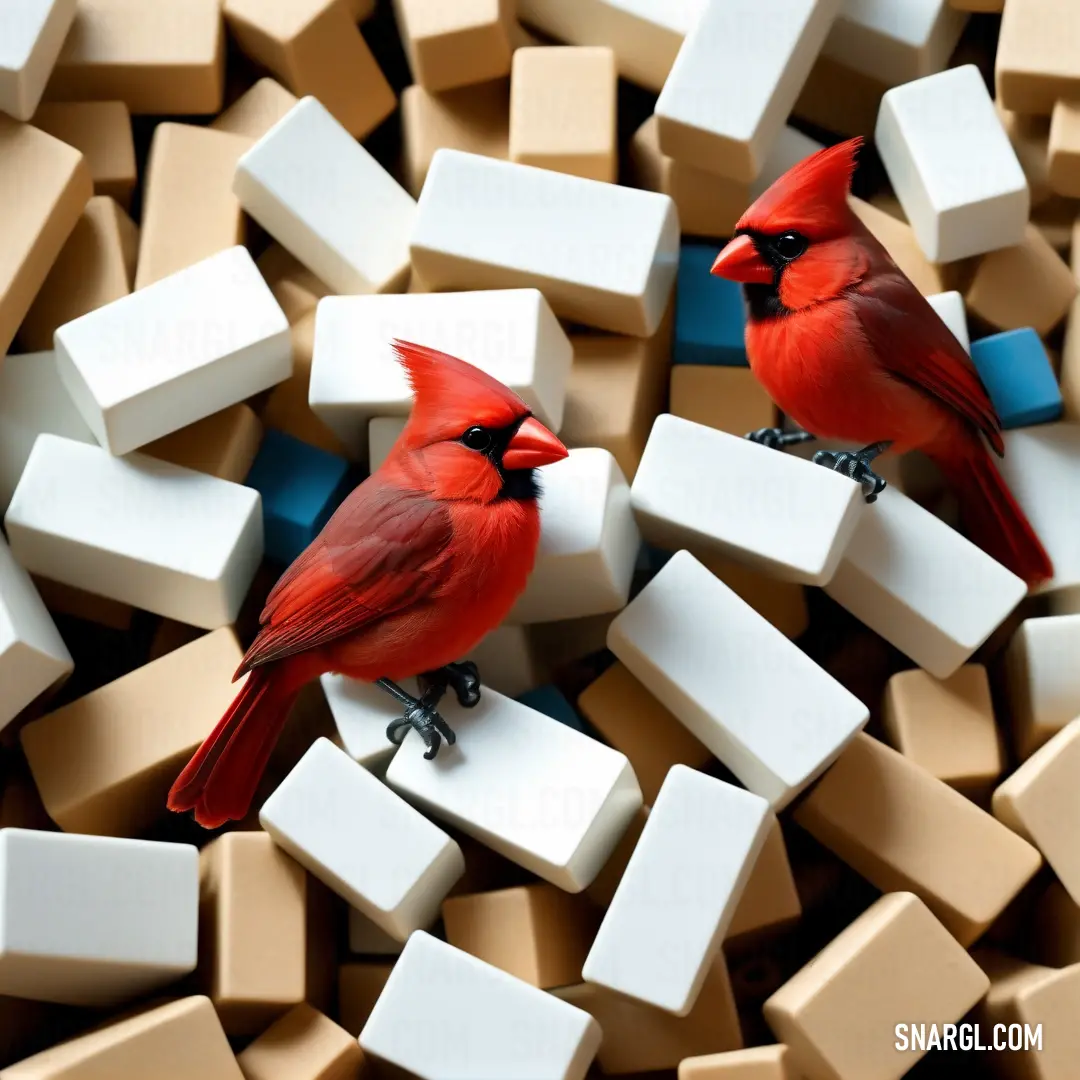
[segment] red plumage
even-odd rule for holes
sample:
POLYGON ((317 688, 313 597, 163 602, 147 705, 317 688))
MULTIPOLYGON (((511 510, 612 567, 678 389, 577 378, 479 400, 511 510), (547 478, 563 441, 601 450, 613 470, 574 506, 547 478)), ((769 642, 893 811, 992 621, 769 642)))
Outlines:
POLYGON ((177 779, 167 801, 173 811, 194 809, 196 821, 210 829, 245 815, 295 697, 306 683, 329 671, 367 681, 398 680, 457 662, 506 616, 524 586, 534 563, 540 527, 535 488, 520 477, 567 454, 561 443, 530 415, 526 405, 505 386, 465 362, 419 346, 398 342, 394 346, 415 391, 410 419, 386 462, 348 496, 312 544, 294 562, 271 591, 260 618, 261 629, 236 674, 247 677, 232 706, 177 779), (464 433, 475 427, 501 433, 506 447, 499 458, 465 446, 464 433))
POLYGON ((859 138, 813 154, 774 183, 747 211, 737 225, 736 237, 719 256, 712 272, 745 283, 750 312, 745 341, 752 370, 783 412, 820 438, 865 444, 891 440, 893 453, 921 449, 937 464, 958 498, 964 525, 974 542, 1032 585, 1053 577, 1051 561, 991 459, 987 445, 1000 457, 1004 452, 1000 421, 970 357, 932 308, 849 207, 848 194, 859 138))

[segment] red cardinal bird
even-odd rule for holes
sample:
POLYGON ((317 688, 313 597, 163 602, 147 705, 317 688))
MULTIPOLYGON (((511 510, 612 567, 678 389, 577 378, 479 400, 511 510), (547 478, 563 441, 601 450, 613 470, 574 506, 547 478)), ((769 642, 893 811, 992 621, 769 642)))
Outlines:
MULTIPOLYGON (((1051 561, 990 457, 986 442, 999 457, 1004 453, 1000 421, 972 361, 954 336, 850 208, 848 196, 860 139, 853 139, 810 156, 774 183, 741 217, 734 238, 717 257, 711 273, 743 284, 749 308, 746 342, 751 369, 781 410, 814 436, 868 444, 858 454, 819 452, 814 459, 862 482, 871 502, 885 482, 870 470, 873 459, 884 451, 923 450, 936 464, 958 497, 964 526, 975 543, 1030 584, 1053 577, 1051 561)), ((772 428, 749 436, 774 447, 793 440, 772 428)))
POLYGON ((474 665, 454 663, 503 620, 525 585, 534 562, 540 530, 536 468, 567 457, 566 449, 509 389, 471 365, 428 348, 397 341, 393 345, 415 392, 410 419, 385 463, 349 495, 318 536, 283 575, 270 594, 260 618, 261 629, 234 677, 248 676, 234 702, 173 785, 167 803, 174 812, 194 809, 197 822, 210 829, 246 814, 261 775, 301 687, 326 671, 377 683, 402 703, 405 716, 388 727, 388 737, 398 743, 412 726, 419 731, 433 758, 442 739, 455 740, 435 708, 448 685, 465 706, 479 701, 479 679, 474 665), (393 681, 424 674, 430 688, 416 700, 393 681))

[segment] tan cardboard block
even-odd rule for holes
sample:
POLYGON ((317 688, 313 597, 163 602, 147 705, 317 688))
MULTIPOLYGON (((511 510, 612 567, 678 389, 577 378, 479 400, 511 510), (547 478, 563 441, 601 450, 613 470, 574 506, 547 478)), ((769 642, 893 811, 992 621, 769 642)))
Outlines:
POLYGON ((258 140, 297 103, 297 97, 272 78, 265 77, 260 79, 208 125, 214 130, 244 136, 252 140, 258 140))
POLYGON ((671 367, 669 410, 673 415, 740 436, 764 427, 776 426, 777 420, 776 406, 749 368, 732 366, 677 364, 671 367))
POLYGON ((1080 9, 1070 0, 1023 0, 1005 4, 995 63, 996 96, 1006 108, 1029 114, 1050 115, 1058 99, 1080 99, 1080 9))
POLYGON ((778 579, 713 552, 696 551, 695 555, 707 568, 761 615, 793 641, 804 633, 810 624, 805 589, 802 585, 778 579))
POLYGON ((123 631, 130 629, 134 609, 129 605, 103 597, 97 597, 80 589, 33 575, 35 587, 50 612, 68 615, 123 631))
POLYGON ((296 1006, 273 1024, 240 1054, 237 1060, 246 1080, 359 1080, 364 1071, 364 1056, 356 1039, 326 1016, 305 1003, 296 1006))
POLYGON ((861 135, 871 139, 875 131, 880 101, 889 86, 862 73, 854 71, 833 59, 819 55, 805 83, 793 109, 793 114, 818 126, 845 136, 861 135))
MULTIPOLYGON (((329 287, 319 279, 284 248, 275 242, 270 245, 257 261, 257 266, 289 321, 294 326, 307 314, 314 311, 318 300, 331 293, 329 287)), ((310 367, 310 354, 306 362, 310 367)))
POLYGON ((782 1045, 773 1045, 684 1059, 679 1066, 677 1080, 799 1080, 788 1067, 790 1056, 786 1047, 782 1045))
MULTIPOLYGON (((1072 303, 1067 319, 1059 373, 1059 381, 1063 399, 1065 419, 1075 422, 1080 418, 1080 295, 1072 303)), ((1070 265, 1075 281, 1080 281, 1080 219, 1074 216, 1070 231, 1070 265)))
POLYGON ((1048 117, 1027 115, 1006 109, 996 101, 996 110, 1028 181, 1032 208, 1044 204, 1053 194, 1049 174, 1048 148, 1050 135, 1050 121, 1048 117))
POLYGON ((609 906, 643 830, 649 811, 649 806, 643 806, 636 814, 611 855, 591 885, 585 890, 585 894, 591 902, 604 909, 609 906))
POLYGON ((262 424, 253 410, 245 403, 239 403, 142 447, 142 453, 243 485, 254 461, 262 438, 262 424))
POLYGON ((801 917, 802 909, 779 821, 774 819, 764 845, 755 863, 727 932, 725 940, 730 941, 768 929, 784 926, 801 917))
POLYGON ((944 268, 929 261, 923 253, 909 224, 899 220, 869 203, 852 196, 849 203, 863 223, 883 246, 904 273, 925 297, 950 290, 949 280, 944 268))
POLYGON ((1062 883, 1056 880, 1051 882, 1037 900, 1033 911, 1034 945, 1033 957, 1041 963, 1057 968, 1080 963, 1080 907, 1072 898, 1062 883))
POLYGON ((1055 104, 1050 127, 1048 149, 1048 165, 1049 183, 1054 192, 1072 198, 1080 197, 1080 106, 1075 102, 1060 100, 1055 104))
POLYGON ((338 971, 338 1023, 351 1035, 358 1037, 389 977, 393 963, 352 962, 341 965, 338 971))

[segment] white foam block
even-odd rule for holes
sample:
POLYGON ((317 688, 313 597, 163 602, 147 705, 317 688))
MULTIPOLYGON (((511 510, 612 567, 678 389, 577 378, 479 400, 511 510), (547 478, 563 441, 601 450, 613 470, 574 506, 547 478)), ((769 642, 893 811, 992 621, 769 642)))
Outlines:
POLYGON ((839 9, 842 0, 775 0, 765 6, 757 0, 727 0, 707 5, 683 43, 656 105, 660 149, 669 156, 740 181, 752 181, 761 171, 772 146, 784 126, 839 9))
POLYGON ((860 0, 845 0, 826 40, 822 54, 887 86, 895 86, 944 70, 968 21, 968 12, 951 7, 947 0, 860 0))
POLYGON ((5 0, 0 6, 0 110, 21 121, 31 121, 76 13, 77 0, 5 0))
POLYGON ((612 454, 601 448, 572 449, 567 458, 541 470, 541 535, 534 568, 525 590, 511 611, 507 620, 515 624, 558 621, 617 611, 626 606, 641 540, 631 507, 629 486, 612 454))
POLYGON ((882 99, 875 132, 876 144, 896 194, 925 255, 933 262, 949 262, 1023 242, 1030 208, 1028 183, 977 67, 968 64, 890 89, 882 99))
POLYGON ((6 356, 0 363, 0 514, 6 510, 38 434, 45 432, 92 444, 96 441, 60 379, 53 352, 6 356))
POLYGON ((593 881, 642 804, 641 791, 626 756, 516 701, 485 688, 478 706, 463 710, 452 698, 444 699, 439 711, 458 737, 455 746, 443 748, 433 761, 424 760, 422 739, 410 731, 386 772, 387 783, 420 808, 454 825, 512 861, 568 892, 580 892, 593 881))
POLYGON ((585 962, 582 978, 680 1016, 686 1016, 695 1004, 704 979, 719 950, 755 862, 774 819, 767 800, 683 765, 672 766, 659 792, 585 962))
POLYGON ((556 432, 561 425, 573 351, 569 340, 542 294, 536 288, 455 293, 325 298, 318 304, 309 397, 310 407, 358 457, 367 449, 368 423, 373 417, 405 416, 411 407, 412 396, 404 370, 392 351, 391 342, 396 338, 437 349, 471 363, 514 390, 544 424, 556 432))
POLYGON ((411 936, 358 1038, 365 1054, 424 1080, 583 1080, 601 1041, 601 1028, 587 1013, 423 932, 411 936))
POLYGON ((101 444, 119 456, 247 398, 289 377, 292 370, 292 353, 287 320, 246 249, 236 245, 60 327, 54 337, 59 373, 87 425, 101 444))
POLYGON ((367 956, 395 956, 400 954, 403 948, 403 943, 389 935, 357 909, 349 907, 348 912, 348 931, 349 949, 351 953, 367 956))
POLYGON ((411 249, 413 267, 432 291, 526 287, 540 289, 558 317, 619 333, 650 337, 659 327, 671 293, 677 266, 679 231, 677 211, 670 197, 443 148, 435 153, 420 200, 411 249))
POLYGON ((966 310, 962 295, 959 291, 948 291, 926 297, 927 301, 946 325, 966 351, 970 354, 970 338, 966 315, 966 310))
POLYGON ((509 697, 516 697, 542 684, 541 667, 526 626, 504 624, 490 632, 471 650, 467 658, 477 664, 483 685, 509 697))
POLYGON ((1080 425, 1069 423, 1053 423, 1005 432, 1006 455, 998 465, 1010 489, 1028 518, 1053 562, 1054 576, 1037 591, 1050 594, 1051 607, 1056 615, 1080 611, 1080 501, 1067 494, 1072 491, 1080 464, 1080 425))
POLYGON ((67 648, 28 574, 16 561, 0 534, 0 728, 6 725, 37 697, 67 677, 73 669, 73 661, 67 648))
MULTIPOLYGON (((396 700, 375 685, 341 675, 328 673, 321 676, 320 682, 345 752, 359 764, 378 773, 384 768, 396 749, 386 736, 386 729, 390 723, 402 715, 401 707, 396 700)), ((415 696, 418 691, 415 680, 403 680, 400 684, 407 692, 415 696)))
POLYGON ((44 433, 37 439, 4 520, 14 556, 31 572, 195 626, 212 629, 233 623, 263 555, 262 502, 255 490, 136 453, 119 459, 101 448, 44 433))
POLYGON ((82 1006, 114 1005, 170 983, 196 967, 199 884, 198 851, 191 845, 5 828, 0 831, 0 994, 82 1006))
POLYGON ((898 490, 888 487, 863 517, 833 579, 824 587, 827 594, 936 678, 946 679, 961 667, 1027 594, 1025 583, 952 528, 898 490))
POLYGON ((831 763, 868 720, 867 708, 686 551, 679 551, 614 621, 608 631, 608 646, 630 671, 750 790, 780 810, 831 763))
POLYGON ((860 486, 846 477, 792 455, 778 453, 740 437, 664 413, 655 420, 631 489, 632 508, 647 541, 661 547, 695 546, 714 550, 783 580, 821 586, 831 579, 866 507, 860 486))
POLYGON ((662 88, 685 36, 697 20, 708 0, 518 0, 517 14, 520 19, 558 41, 573 45, 598 45, 611 47, 615 53, 619 75, 657 93, 662 88))
POLYGON ((384 292, 405 287, 409 268, 408 242, 416 214, 416 202, 316 98, 308 96, 300 101, 238 161, 233 189, 245 211, 331 289, 343 294, 384 292))
POLYGON ((404 941, 412 931, 430 926, 437 918, 443 899, 464 871, 464 857, 457 843, 324 737, 317 740, 262 807, 258 820, 274 841, 306 869, 392 937, 404 941))
POLYGON ((407 416, 393 417, 375 417, 370 420, 368 426, 368 462, 370 470, 374 471, 384 462, 407 423, 407 416))

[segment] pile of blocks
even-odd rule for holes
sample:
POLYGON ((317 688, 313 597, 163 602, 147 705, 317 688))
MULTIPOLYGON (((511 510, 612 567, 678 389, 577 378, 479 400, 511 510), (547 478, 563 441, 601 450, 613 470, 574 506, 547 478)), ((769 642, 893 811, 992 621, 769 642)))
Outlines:
POLYGON ((0 0, 0 1080, 586 1080, 881 1080, 933 1076, 1077 1080, 1080 1068, 1080 8, 1073 0, 516 0, 145 0, 0 0), (271 585, 396 442, 412 406, 394 337, 461 356, 511 387, 571 451, 544 473, 536 569, 508 619, 473 650, 485 686, 479 707, 443 709, 459 741, 429 762, 415 734, 396 747, 384 735, 399 706, 375 687, 331 673, 302 693, 248 818, 211 834, 164 808, 169 785, 233 700, 233 678, 271 585), (853 480, 742 437, 785 418, 749 370, 741 288, 708 272, 746 207, 797 161, 852 134, 868 140, 850 204, 972 357, 1006 429, 1003 474, 1051 555, 1056 575, 1036 593, 957 531, 955 504, 929 461, 914 453, 882 463, 890 486, 870 505, 853 480), (1042 1026, 1043 1047, 965 1053, 936 1033, 958 1023, 1042 1026), (934 1027, 930 1042, 900 1046, 898 1025, 934 1027))

